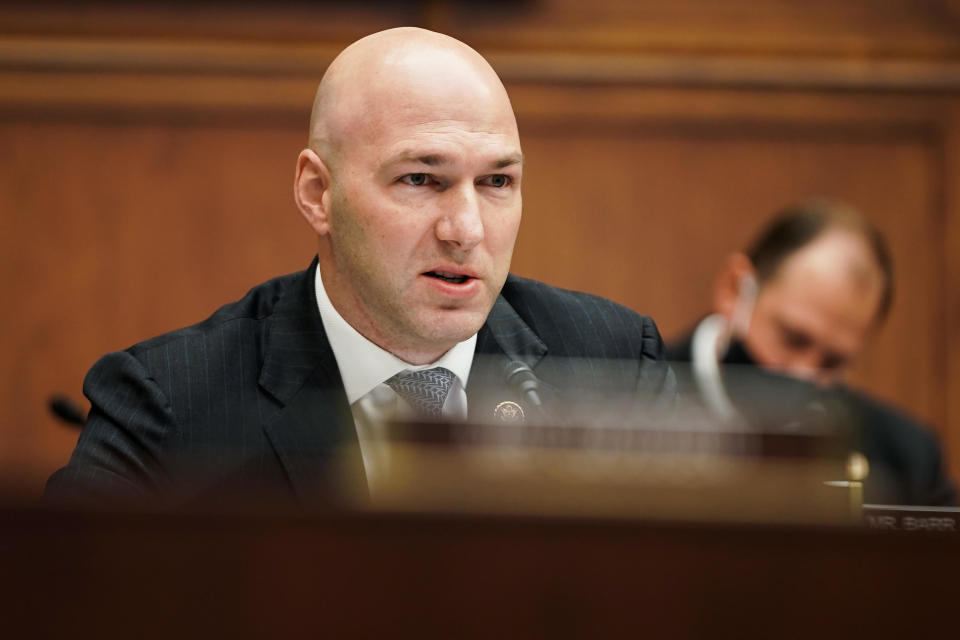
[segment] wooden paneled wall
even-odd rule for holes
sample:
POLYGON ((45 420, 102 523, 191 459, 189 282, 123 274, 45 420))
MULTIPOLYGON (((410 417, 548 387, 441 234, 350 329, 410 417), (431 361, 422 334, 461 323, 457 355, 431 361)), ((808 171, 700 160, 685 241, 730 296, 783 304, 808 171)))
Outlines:
POLYGON ((774 210, 798 198, 819 194, 846 199, 876 221, 892 243, 899 286, 891 319, 854 373, 857 383, 929 420, 942 434, 954 469, 960 470, 960 7, 956 0, 891 1, 683 0, 667 3, 650 0, 554 0, 476 3, 462 2, 283 3, 39 3, 0 10, 0 289, 8 307, 0 319, 0 486, 36 496, 48 474, 65 462, 77 435, 54 420, 46 408, 49 394, 63 390, 80 402, 83 372, 103 353, 200 319, 263 279, 307 266, 314 244, 291 199, 295 156, 304 144, 312 94, 325 66, 343 46, 365 33, 400 24, 419 24, 455 35, 484 53, 503 76, 518 115, 526 157, 524 218, 513 271, 559 285, 602 294, 655 317, 666 336, 679 334, 706 310, 709 284, 726 251, 740 247, 774 210))

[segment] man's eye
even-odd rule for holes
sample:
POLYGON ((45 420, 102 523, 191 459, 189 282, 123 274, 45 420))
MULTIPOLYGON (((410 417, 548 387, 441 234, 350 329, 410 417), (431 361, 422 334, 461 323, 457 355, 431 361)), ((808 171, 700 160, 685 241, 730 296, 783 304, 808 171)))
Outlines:
POLYGON ((497 188, 503 188, 510 185, 512 181, 511 177, 504 174, 493 174, 482 179, 481 183, 497 188))
POLYGON ((412 174, 408 174, 402 177, 400 181, 412 186, 424 186, 431 183, 431 177, 425 173, 414 173, 412 174))

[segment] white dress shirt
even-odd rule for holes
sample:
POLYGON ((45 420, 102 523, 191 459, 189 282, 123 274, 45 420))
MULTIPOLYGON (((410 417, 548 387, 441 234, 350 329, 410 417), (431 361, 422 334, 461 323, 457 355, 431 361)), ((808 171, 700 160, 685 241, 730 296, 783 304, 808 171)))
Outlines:
POLYGON ((476 334, 454 346, 436 361, 425 365, 411 365, 373 343, 349 325, 331 303, 323 285, 320 270, 317 268, 315 280, 316 296, 320 315, 328 339, 333 350, 355 422, 368 484, 373 493, 387 463, 388 448, 382 446, 385 424, 391 420, 413 417, 413 409, 385 381, 403 370, 421 370, 441 366, 451 371, 455 375, 442 410, 443 417, 452 420, 464 420, 467 415, 466 387, 475 351, 476 334))

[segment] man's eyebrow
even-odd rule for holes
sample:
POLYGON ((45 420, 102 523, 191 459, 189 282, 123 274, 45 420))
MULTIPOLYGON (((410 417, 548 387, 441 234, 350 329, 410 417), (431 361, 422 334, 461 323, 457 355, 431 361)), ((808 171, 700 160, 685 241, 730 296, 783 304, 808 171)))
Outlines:
POLYGON ((505 157, 498 160, 494 163, 495 168, 504 168, 516 164, 523 164, 523 158, 522 154, 517 153, 505 157))
MULTIPOLYGON (((452 163, 453 161, 449 156, 439 153, 423 153, 412 151, 398 153, 385 164, 390 165, 398 164, 404 162, 415 162, 433 167, 452 163)), ((490 165, 494 168, 501 169, 510 166, 523 163, 523 156, 519 153, 505 156, 495 161, 490 165)))
POLYGON ((439 166, 451 162, 450 158, 442 154, 436 153, 423 153, 415 151, 403 151, 390 158, 386 164, 391 165, 407 162, 415 162, 430 166, 439 166))

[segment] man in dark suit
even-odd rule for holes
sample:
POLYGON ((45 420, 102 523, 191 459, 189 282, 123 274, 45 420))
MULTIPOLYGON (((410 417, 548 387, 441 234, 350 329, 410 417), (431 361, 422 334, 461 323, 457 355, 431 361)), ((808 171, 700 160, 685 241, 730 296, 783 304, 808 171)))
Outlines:
POLYGON ((328 67, 315 98, 308 147, 299 155, 294 190, 296 203, 318 239, 317 257, 308 270, 264 283, 201 323, 105 356, 89 372, 83 388, 92 405, 87 424, 69 464, 51 477, 47 493, 57 499, 142 501, 154 497, 174 504, 235 498, 310 506, 324 501, 350 476, 361 487, 378 479, 377 429, 389 418, 494 421, 506 400, 514 410, 532 412, 530 391, 509 381, 539 376, 544 405, 567 389, 613 388, 657 403, 672 400, 672 373, 662 364, 663 344, 652 321, 604 299, 556 289, 507 274, 521 215, 522 156, 514 115, 504 88, 486 61, 469 47, 447 36, 405 27, 374 34, 351 45, 328 67))
POLYGON ((805 413, 809 405, 842 408, 842 421, 855 428, 859 448, 871 464, 865 494, 867 501, 927 505, 952 504, 956 490, 945 473, 938 441, 927 429, 902 412, 842 384, 844 374, 887 315, 892 299, 894 268, 883 236, 860 214, 843 204, 813 199, 784 209, 760 234, 745 253, 731 253, 714 283, 713 314, 702 320, 692 333, 668 346, 668 359, 676 363, 691 363, 690 369, 677 365, 684 396, 698 396, 712 413, 724 421, 736 417, 756 422, 787 421, 805 413))

